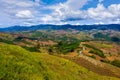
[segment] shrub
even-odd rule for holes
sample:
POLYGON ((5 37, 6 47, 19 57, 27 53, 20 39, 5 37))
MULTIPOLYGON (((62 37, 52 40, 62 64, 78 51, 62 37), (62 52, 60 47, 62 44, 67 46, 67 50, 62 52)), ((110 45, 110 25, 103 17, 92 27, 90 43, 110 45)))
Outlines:
POLYGON ((117 37, 113 37, 112 36, 111 41, 116 42, 120 42, 120 39, 117 37))
POLYGON ((106 57, 103 52, 102 52, 98 50, 90 50, 89 53, 92 53, 97 55, 103 58, 105 58, 106 57))
POLYGON ((21 48, 23 48, 31 52, 40 52, 40 50, 36 47, 28 47, 24 46, 21 48))
POLYGON ((92 56, 88 56, 94 59, 96 59, 96 58, 93 54, 92 56))
POLYGON ((111 64, 120 68, 120 61, 119 60, 115 60, 111 62, 111 64))

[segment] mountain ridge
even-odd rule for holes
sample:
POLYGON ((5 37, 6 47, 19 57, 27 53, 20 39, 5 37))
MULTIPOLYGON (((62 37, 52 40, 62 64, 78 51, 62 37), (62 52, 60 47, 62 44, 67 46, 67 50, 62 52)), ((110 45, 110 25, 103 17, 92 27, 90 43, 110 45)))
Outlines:
POLYGON ((116 30, 120 31, 120 24, 112 24, 98 25, 72 25, 68 24, 64 25, 57 25, 45 24, 47 25, 40 24, 42 25, 28 26, 30 27, 26 26, 13 26, 5 28, 0 28, 0 32, 11 32, 22 31, 37 30, 65 30, 70 29, 81 30, 79 31, 84 30, 91 30, 95 29, 102 30, 110 30, 108 29, 116 30))

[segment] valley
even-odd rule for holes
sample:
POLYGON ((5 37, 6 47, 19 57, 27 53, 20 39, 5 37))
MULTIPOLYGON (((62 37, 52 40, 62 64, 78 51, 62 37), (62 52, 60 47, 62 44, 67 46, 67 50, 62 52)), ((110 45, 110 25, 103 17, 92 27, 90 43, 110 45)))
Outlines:
MULTIPOLYGON (((41 76, 44 78, 49 78, 44 80, 55 80, 56 80, 55 77, 60 77, 61 74, 62 76, 61 72, 57 72, 55 75, 53 71, 59 71, 58 69, 62 70, 64 67, 64 66, 57 66, 60 65, 65 65, 66 73, 62 74, 66 77, 63 79, 58 79, 60 80, 64 80, 69 79, 67 80, 72 80, 74 79, 70 78, 70 75, 74 74, 73 78, 77 80, 79 80, 80 77, 81 79, 82 80, 88 80, 89 77, 92 77, 91 80, 98 79, 102 80, 102 77, 101 78, 97 77, 94 77, 93 79, 92 74, 97 74, 101 76, 105 76, 120 78, 120 32, 116 30, 101 30, 97 29, 87 30, 82 30, 71 29, 63 30, 59 29, 61 30, 32 30, 26 31, 26 30, 15 32, 17 31, 11 32, 0 32, 0 50, 5 49, 0 53, 3 53, 2 55, 4 56, 5 51, 9 51, 6 53, 11 53, 10 55, 18 57, 20 57, 16 55, 19 53, 17 50, 16 52, 16 48, 20 48, 21 55, 23 55, 23 56, 27 54, 27 57, 30 53, 31 57, 37 57, 37 60, 35 61, 39 61, 39 58, 42 58, 42 63, 43 61, 45 65, 47 70, 44 72, 43 70, 43 75, 41 72, 41 76), (86 77, 79 75, 80 76, 76 75, 79 73, 73 73, 78 69, 71 66, 71 69, 70 68, 71 63, 77 66, 78 67, 84 67, 88 72, 90 71, 91 72, 86 74, 91 75, 86 77), (69 70, 67 69, 68 67, 73 72, 68 75, 65 74, 68 73, 69 70), (54 62, 55 59, 58 59, 55 61, 63 60, 63 62, 54 62), (70 62, 69 66, 65 64, 67 64, 66 61, 70 62), (46 73, 46 71, 49 71, 50 69, 50 73, 46 73), (12 50, 12 52, 8 52, 11 50, 12 50), (49 60, 51 62, 46 62, 49 60), (25 51, 26 52, 21 52, 21 51, 25 51), (54 79, 53 78, 53 73, 54 75, 54 79), (50 66, 49 67, 49 68, 46 67, 50 66), (13 46, 14 48, 11 47, 13 46), (65 59, 65 63, 64 61, 65 59)), ((43 67, 43 65, 36 63, 30 63, 28 64, 37 65, 43 67)), ((37 76, 38 78, 38 80, 43 80, 45 79, 41 79, 36 75, 39 75, 35 73, 36 79, 37 80, 37 76)), ((103 78, 103 80, 104 80, 110 80, 106 78, 106 79, 103 78)), ((23 60, 23 61, 26 60, 24 56, 23 60)), ((1 78, 5 78, 4 77, 0 76, 1 78)), ((33 74, 31 75, 34 75, 34 73, 32 72, 33 74)), ((15 73, 15 74, 19 76, 19 75, 15 73)), ((23 79, 25 78, 23 75, 23 79)), ((8 73, 5 74, 9 75, 8 73)), ((29 77, 27 77, 28 79, 29 80, 29 77)), ((82 73, 83 75, 85 74, 83 73, 82 73)), ((30 70, 32 69, 31 67, 30 70)), ((113 80, 115 79, 110 79, 113 80)))
POLYGON ((0 80, 120 80, 120 0, 0 0, 0 80))

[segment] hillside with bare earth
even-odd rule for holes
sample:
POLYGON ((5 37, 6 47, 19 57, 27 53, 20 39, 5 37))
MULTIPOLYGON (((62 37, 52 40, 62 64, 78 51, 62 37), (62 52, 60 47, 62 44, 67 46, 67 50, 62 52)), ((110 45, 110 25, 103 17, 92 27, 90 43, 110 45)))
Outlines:
POLYGON ((95 60, 89 57, 85 56, 72 57, 70 56, 58 56, 66 59, 67 59, 76 63, 77 64, 86 68, 89 70, 90 70, 98 74, 108 76, 112 76, 120 78, 120 68, 113 66, 109 64, 98 61, 95 60))
POLYGON ((0 46, 0 62, 1 66, 0 71, 0 80, 59 80, 57 79, 62 80, 95 80, 119 80, 119 78, 110 77, 106 76, 102 76, 95 73, 87 69, 76 64, 71 61, 61 58, 44 53, 44 54, 42 53, 30 52, 20 47, 15 45, 5 44, 1 43, 0 46))
MULTIPOLYGON (((22 57, 23 60, 27 60, 28 60, 28 62, 26 61, 25 61, 25 65, 27 63, 34 65, 38 65, 38 67, 43 67, 44 66, 40 64, 44 61, 44 64, 46 71, 42 73, 38 72, 40 71, 34 73, 34 70, 32 73, 33 68, 31 69, 30 65, 26 68, 32 72, 30 74, 28 70, 28 72, 26 76, 29 76, 29 74, 35 75, 37 79, 45 80, 45 78, 49 80, 55 80, 58 78, 60 79, 60 75, 64 75, 64 78, 60 80, 66 80, 66 79, 71 80, 75 80, 73 79, 80 80, 78 79, 84 80, 88 80, 88 78, 91 78, 91 80, 97 79, 110 80, 107 78, 111 78, 111 80, 115 79, 120 78, 120 50, 119 35, 120 35, 119 31, 100 30, 82 31, 70 29, 66 30, 47 30, 27 31, 19 32, 7 33, 1 32, 0 35, 1 53, 4 54, 4 52, 6 57, 7 57, 6 53, 11 54, 17 57, 15 61, 17 63, 18 62, 22 60, 17 60, 17 58, 20 57, 16 55, 18 54, 22 55, 23 57, 25 53, 29 56, 26 57, 28 57, 34 56, 35 57, 37 61, 41 60, 40 63, 36 63, 36 64, 31 63, 33 59, 29 62, 29 60, 26 58, 22 57), (79 73, 78 68, 71 66, 73 64, 70 64, 66 66, 67 63, 63 61, 58 63, 59 59, 67 60, 69 63, 69 61, 75 65, 76 65, 81 68, 83 68, 83 67, 87 70, 88 70, 85 74, 80 72, 81 74, 80 76, 79 73), (69 77, 74 73, 76 74, 74 75, 72 76, 74 77, 69 77), (38 74, 36 73, 39 73, 41 77, 37 76, 38 74), (50 74, 55 72, 58 71, 58 72, 54 74, 50 74), (19 52, 17 51, 15 50, 19 50, 19 52), (104 77, 102 76, 106 76, 106 78, 104 77), (61 73, 64 72, 64 74, 61 73), (17 47, 20 46, 19 48, 17 47), (115 77, 117 78, 112 78, 115 77)), ((6 70, 10 70, 12 69, 14 71, 12 67, 14 67, 15 66, 11 66, 10 69, 7 67, 4 75, 2 75, 2 78, 5 78, 7 74, 9 78, 10 77, 12 76, 12 77, 17 78, 22 76, 24 78, 31 79, 35 78, 34 76, 29 78, 19 74, 16 72, 20 72, 22 75, 24 73, 24 70, 22 74, 21 71, 24 67, 20 67, 21 69, 20 71, 18 70, 12 75, 9 74, 6 70), (15 75, 17 76, 13 76, 14 75, 15 75)), ((5 64, 3 64, 4 67, 2 68, 3 70, 6 65, 5 64)), ((15 62, 12 59, 11 61, 11 62, 15 62)), ((19 65, 15 67, 19 67, 20 66, 22 65, 19 65)), ((11 65, 16 65, 17 64, 13 64, 11 65)), ((7 60, 7 58, 4 59, 7 60)))
POLYGON ((117 60, 119 61, 120 55, 119 52, 120 49, 119 48, 120 46, 118 44, 104 41, 90 41, 88 42, 81 42, 80 47, 78 48, 73 52, 66 55, 58 55, 58 56, 72 61, 78 64, 79 65, 84 67, 96 73, 101 75, 112 76, 120 78, 120 71, 119 64, 120 66, 119 62, 118 62, 117 64, 116 62, 117 66, 113 64, 111 64, 115 61, 117 62, 117 60), (90 53, 90 50, 93 49, 100 51, 99 50, 99 49, 103 51, 103 53, 105 56, 106 57, 102 57, 97 54, 90 53), (85 45, 86 43, 87 45, 87 46, 85 45), (111 55, 110 53, 111 51, 111 55))

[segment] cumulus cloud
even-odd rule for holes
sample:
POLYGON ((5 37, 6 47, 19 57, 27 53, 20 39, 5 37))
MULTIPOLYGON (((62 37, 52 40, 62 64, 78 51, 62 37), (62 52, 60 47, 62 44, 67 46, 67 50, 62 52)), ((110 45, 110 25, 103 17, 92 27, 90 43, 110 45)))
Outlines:
POLYGON ((88 17, 92 19, 96 19, 99 20, 107 18, 110 18, 114 16, 108 11, 107 10, 102 4, 98 4, 96 8, 89 8, 87 11, 88 17))
POLYGON ((89 8, 87 11, 88 17, 92 19, 99 20, 107 19, 111 19, 111 20, 116 18, 120 18, 120 12, 119 14, 120 10, 120 4, 113 4, 109 6, 107 7, 109 8, 106 8, 102 5, 104 4, 98 4, 96 8, 89 8))
POLYGON ((22 11, 18 11, 16 15, 16 17, 24 19, 30 19, 34 17, 32 13, 30 13, 32 12, 28 10, 24 10, 22 11))
POLYGON ((83 7, 89 0, 68 0, 67 2, 62 5, 65 5, 71 9, 73 10, 77 10, 83 7))
POLYGON ((6 26, 16 25, 20 25, 28 20, 28 19, 33 18, 34 18, 33 22, 36 20, 34 19, 39 20, 37 19, 36 19, 39 14, 40 16, 40 9, 42 9, 41 4, 40 6, 41 1, 39 0, 0 0, 1 5, 0 6, 0 16, 2 19, 1 21, 0 19, 0 23, 1 23, 6 26), (37 16, 34 16, 35 15, 37 16))
POLYGON ((115 16, 113 17, 119 17, 120 19, 120 4, 113 4, 109 6, 108 9, 109 12, 115 16))
POLYGON ((99 0, 98 4, 95 4, 98 6, 93 8, 91 7, 85 10, 81 9, 86 5, 88 5, 89 1, 93 1, 91 0, 68 0, 65 2, 56 4, 48 5, 44 5, 44 3, 40 0, 0 0, 1 5, 0 6, 0 16, 2 19, 0 20, 0 24, 5 25, 7 24, 12 25, 26 25, 43 24, 76 24, 80 23, 79 24, 85 23, 88 24, 94 23, 92 24, 97 23, 101 24, 104 23, 120 23, 120 4, 112 4, 107 7, 106 7, 101 3, 105 0, 99 0), (47 13, 44 13, 44 11, 47 11, 47 13))
POLYGON ((68 0, 67 2, 58 4, 56 5, 46 7, 50 9, 53 11, 52 14, 51 14, 48 16, 53 18, 49 18, 45 17, 48 19, 44 19, 49 21, 50 20, 54 20, 55 19, 60 21, 64 21, 70 19, 75 19, 73 20, 79 19, 81 19, 87 16, 82 14, 85 12, 79 10, 84 6, 85 5, 86 5, 89 0, 83 0, 85 1, 79 0, 68 0))
POLYGON ((88 0, 81 1, 79 0, 80 1, 76 0, 69 0, 65 3, 61 3, 56 5, 50 6, 47 8, 52 9, 53 13, 52 11, 52 14, 50 14, 44 17, 43 20, 43 21, 47 22, 47 21, 51 22, 49 21, 65 21, 63 22, 67 21, 65 22, 70 21, 74 21, 78 20, 79 21, 84 20, 88 21, 86 20, 97 20, 99 24, 100 22, 100 25, 102 21, 102 23, 106 22, 106 24, 109 22, 113 22, 111 21, 115 22, 115 21, 119 22, 116 20, 120 18, 120 4, 113 4, 107 7, 108 8, 104 7, 104 5, 100 3, 103 2, 103 0, 99 0, 99 3, 98 3, 96 8, 89 8, 86 10, 82 10, 80 9, 90 1, 88 0))

